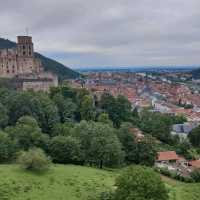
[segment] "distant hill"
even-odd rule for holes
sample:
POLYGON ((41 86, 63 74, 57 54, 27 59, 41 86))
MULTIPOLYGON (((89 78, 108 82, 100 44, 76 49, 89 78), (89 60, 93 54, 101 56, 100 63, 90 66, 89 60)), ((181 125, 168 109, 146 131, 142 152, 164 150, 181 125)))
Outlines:
POLYGON ((196 68, 198 69, 195 69, 191 71, 192 75, 193 78, 196 79, 200 79, 200 68, 196 68))
POLYGON ((16 43, 6 39, 0 38, 0 49, 11 48, 12 48, 16 46, 16 43))
MULTIPOLYGON (((46 57, 38 53, 35 53, 35 56, 40 59, 41 59, 42 63, 44 67, 45 71, 50 71, 58 75, 60 81, 61 80, 72 78, 77 78, 80 74, 78 72, 74 71, 62 64, 52 59, 46 57)), ((8 48, 12 48, 16 46, 16 43, 6 39, 0 38, 0 49, 8 48)))

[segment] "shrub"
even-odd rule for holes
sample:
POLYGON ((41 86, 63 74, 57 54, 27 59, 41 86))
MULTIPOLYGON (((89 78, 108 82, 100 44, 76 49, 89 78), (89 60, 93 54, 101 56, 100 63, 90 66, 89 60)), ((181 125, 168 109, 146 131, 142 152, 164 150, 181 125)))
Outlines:
POLYGON ((95 193, 88 196, 87 200, 114 200, 114 193, 111 191, 103 191, 103 192, 95 194, 95 193))
POLYGON ((146 167, 136 166, 134 167, 130 167, 125 170, 118 178, 116 181, 116 184, 117 188, 113 198, 116 200, 123 200, 128 199, 133 200, 131 199, 150 200, 150 199, 157 200, 167 200, 168 198, 168 193, 166 188, 159 175, 151 169, 146 167))
POLYGON ((188 183, 190 183, 194 182, 194 181, 193 177, 187 176, 183 176, 179 174, 176 172, 172 172, 170 171, 166 168, 155 168, 155 172, 156 171, 162 174, 163 175, 177 180, 180 181, 188 183))
POLYGON ((166 176, 171 177, 171 174, 169 170, 165 168, 161 168, 159 171, 160 173, 166 176))
POLYGON ((193 178, 195 182, 200 182, 200 169, 198 169, 194 170, 191 174, 192 179, 193 178))
POLYGON ((21 166, 23 169, 35 171, 41 171, 45 170, 49 168, 51 162, 49 157, 47 157, 42 149, 36 148, 32 148, 34 149, 29 149, 28 151, 24 151, 20 152, 19 156, 18 157, 17 161, 21 166))
POLYGON ((113 200, 113 192, 109 191, 104 191, 106 192, 102 192, 100 195, 99 200, 113 200))

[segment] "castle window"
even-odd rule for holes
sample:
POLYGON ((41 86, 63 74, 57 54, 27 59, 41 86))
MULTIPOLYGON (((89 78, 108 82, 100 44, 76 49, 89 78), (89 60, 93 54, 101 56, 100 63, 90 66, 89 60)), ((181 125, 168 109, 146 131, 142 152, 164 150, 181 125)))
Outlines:
POLYGON ((9 70, 7 70, 7 73, 9 73, 9 70))
POLYGON ((25 46, 23 44, 23 49, 25 49, 25 46))
POLYGON ((23 55, 27 54, 25 53, 27 52, 23 51, 23 55))

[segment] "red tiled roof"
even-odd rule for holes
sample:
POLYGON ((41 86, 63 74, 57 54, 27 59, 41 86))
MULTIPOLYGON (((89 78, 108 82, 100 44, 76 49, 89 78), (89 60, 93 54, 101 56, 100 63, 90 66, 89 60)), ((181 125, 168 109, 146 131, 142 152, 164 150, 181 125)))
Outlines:
POLYGON ((175 151, 168 151, 164 152, 158 152, 158 156, 157 161, 163 161, 178 160, 179 158, 179 156, 177 155, 175 151))
POLYGON ((190 161, 189 164, 190 165, 195 168, 200 168, 200 160, 192 160, 194 161, 190 161))

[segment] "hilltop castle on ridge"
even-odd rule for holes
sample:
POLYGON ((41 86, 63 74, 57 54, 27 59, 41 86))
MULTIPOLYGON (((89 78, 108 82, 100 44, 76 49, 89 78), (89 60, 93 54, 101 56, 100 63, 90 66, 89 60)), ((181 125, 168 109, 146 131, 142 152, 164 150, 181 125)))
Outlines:
POLYGON ((17 44, 15 48, 5 49, 0 49, 0 78, 6 78, 15 80, 17 84, 17 88, 25 90, 32 89, 36 91, 42 90, 43 91, 48 91, 50 87, 54 87, 58 85, 58 79, 56 75, 49 72, 45 72, 40 59, 34 57, 34 46, 32 41, 32 37, 28 36, 18 36, 17 39, 17 44))

